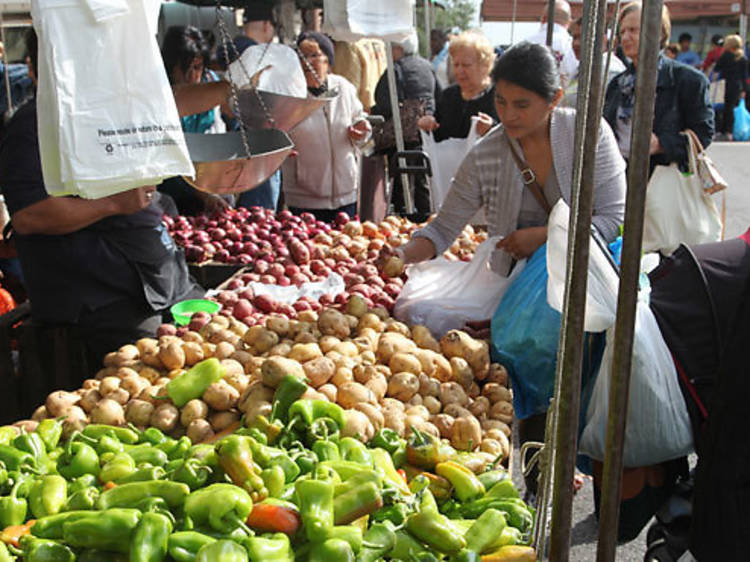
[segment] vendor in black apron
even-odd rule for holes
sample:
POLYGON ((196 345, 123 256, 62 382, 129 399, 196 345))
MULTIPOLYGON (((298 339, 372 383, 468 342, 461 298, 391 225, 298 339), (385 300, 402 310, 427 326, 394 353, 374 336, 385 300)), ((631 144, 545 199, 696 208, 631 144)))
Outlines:
MULTIPOLYGON (((18 110, 8 125, 0 144, 0 186, 10 213, 13 232, 32 308, 32 319, 39 325, 77 325, 89 352, 91 368, 96 370, 105 354, 141 337, 154 335, 165 311, 177 301, 201 295, 203 291, 190 279, 182 251, 177 248, 161 221, 163 211, 153 186, 142 187, 98 200, 87 200, 75 197, 49 197, 44 185, 38 142, 36 103, 34 98, 18 110)), ((32 72, 36 69, 36 37, 32 32, 28 41, 32 72)))

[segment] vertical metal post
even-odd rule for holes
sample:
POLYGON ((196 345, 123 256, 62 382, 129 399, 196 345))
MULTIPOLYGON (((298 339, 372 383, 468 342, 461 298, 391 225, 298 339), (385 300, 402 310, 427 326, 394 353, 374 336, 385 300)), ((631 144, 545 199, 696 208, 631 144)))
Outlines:
POLYGON ((746 40, 747 30, 747 13, 746 0, 742 0, 741 5, 741 11, 739 21, 739 32, 741 39, 742 37, 743 45, 746 40))
POLYGON ((568 244, 565 297, 560 337, 556 381, 554 434, 552 524, 550 534, 550 560, 564 562, 568 561, 572 523, 573 481, 577 448, 577 435, 580 405, 585 309, 586 303, 591 219, 593 212, 594 174, 597 148, 601 124, 600 101, 603 91, 601 77, 603 59, 601 55, 606 19, 606 0, 598 0, 585 3, 582 31, 583 41, 582 64, 580 68, 572 184, 573 192, 568 244))
POLYGON ((546 45, 551 48, 552 44, 554 27, 555 1, 553 0, 548 0, 547 11, 546 45))
MULTIPOLYGON (((391 42, 385 40, 387 59, 387 76, 389 88, 389 93, 397 152, 404 152, 404 146, 403 133, 401 121, 393 58, 391 42)), ((414 207, 411 195, 409 176, 405 173, 401 173, 401 182, 406 213, 410 214, 414 212, 414 207)), ((405 166, 405 158, 398 158, 399 167, 405 166)))
POLYGON ((642 7, 639 51, 637 61, 635 100, 632 124, 631 149, 628 172, 628 182, 618 303, 614 337, 614 356, 609 401, 609 414, 600 511, 597 562, 615 561, 620 500, 622 484, 623 455, 632 355, 644 217, 645 196, 649 173, 649 150, 652 131, 661 31, 662 0, 644 0, 642 7))
POLYGON ((516 19, 517 1, 518 0, 513 0, 512 9, 512 16, 510 36, 510 44, 513 45, 514 43, 514 35, 516 19))
POLYGON ((429 61, 431 54, 431 1, 433 0, 424 0, 424 9, 425 31, 425 39, 427 44, 426 53, 426 57, 429 61))

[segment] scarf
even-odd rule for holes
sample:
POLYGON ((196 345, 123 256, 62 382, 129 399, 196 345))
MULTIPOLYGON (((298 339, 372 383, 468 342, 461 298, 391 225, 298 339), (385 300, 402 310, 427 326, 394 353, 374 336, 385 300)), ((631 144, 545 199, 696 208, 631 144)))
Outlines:
MULTIPOLYGON (((618 89, 620 92, 620 103, 617 109, 617 121, 622 123, 630 128, 634 104, 636 79, 636 70, 633 64, 629 62, 626 72, 620 75, 617 81, 618 89)), ((661 70, 663 60, 663 56, 659 54, 657 72, 661 70)))

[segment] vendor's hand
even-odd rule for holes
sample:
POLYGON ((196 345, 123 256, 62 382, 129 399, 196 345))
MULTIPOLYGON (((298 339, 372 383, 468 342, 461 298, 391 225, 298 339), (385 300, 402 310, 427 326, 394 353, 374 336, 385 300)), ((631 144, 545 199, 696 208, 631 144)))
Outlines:
POLYGON ((505 250, 509 254, 515 259, 518 260, 530 257, 547 239, 547 227, 531 227, 517 230, 512 233, 497 243, 496 248, 505 250))
POLYGON ((219 196, 214 194, 205 194, 203 198, 204 208, 204 212, 208 214, 212 214, 220 212, 230 206, 228 202, 219 196))
POLYGON ((466 322, 465 327, 465 331, 471 336, 476 339, 489 339, 490 335, 491 321, 489 318, 484 320, 466 322))
POLYGON ((434 116, 430 115, 423 115, 417 122, 417 126, 424 131, 429 132, 433 131, 440 127, 439 123, 437 121, 434 116))
POLYGON ((476 124, 476 131, 479 136, 484 136, 492 127, 494 122, 492 117, 487 114, 482 112, 477 113, 478 120, 476 124))
POLYGON ((108 197, 107 198, 113 206, 113 214, 118 214, 127 215, 135 213, 147 207, 151 202, 154 196, 156 190, 156 186, 144 186, 116 194, 108 197))
POLYGON ((650 155, 662 153, 663 149, 661 145, 658 137, 652 132, 650 141, 649 152, 650 155))
POLYGON ((358 142, 362 141, 366 138, 370 131, 370 126, 366 119, 360 119, 352 125, 348 127, 347 131, 349 139, 354 142, 358 142))
POLYGON ((379 269, 377 270, 382 271, 385 264, 391 257, 395 256, 403 258, 403 253, 399 251, 398 253, 396 248, 386 244, 381 249, 377 257, 374 262, 374 265, 379 269))

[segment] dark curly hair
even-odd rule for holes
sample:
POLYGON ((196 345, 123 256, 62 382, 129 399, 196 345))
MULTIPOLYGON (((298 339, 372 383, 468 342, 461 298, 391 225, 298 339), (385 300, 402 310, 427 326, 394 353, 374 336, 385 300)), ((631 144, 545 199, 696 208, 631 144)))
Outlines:
POLYGON ((195 58, 199 57, 203 59, 205 65, 209 64, 210 46, 199 29, 192 26, 171 26, 167 31, 164 38, 161 51, 167 74, 172 81, 172 72, 177 65, 183 73, 187 72, 195 58))
POLYGON ((548 47, 527 41, 523 41, 506 50, 496 61, 491 73, 493 83, 503 80, 514 84, 537 94, 549 102, 553 100, 561 85, 557 61, 548 47))

